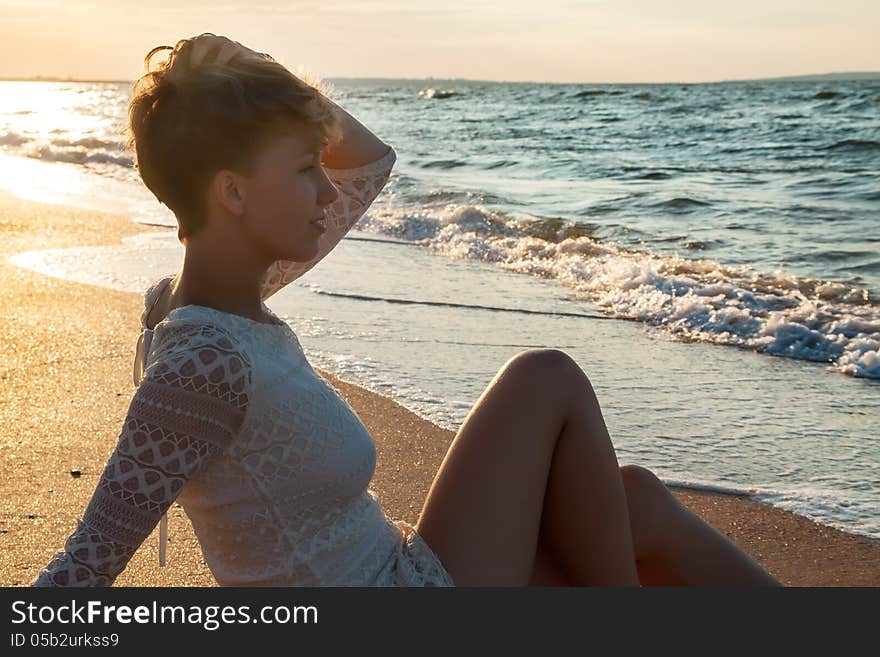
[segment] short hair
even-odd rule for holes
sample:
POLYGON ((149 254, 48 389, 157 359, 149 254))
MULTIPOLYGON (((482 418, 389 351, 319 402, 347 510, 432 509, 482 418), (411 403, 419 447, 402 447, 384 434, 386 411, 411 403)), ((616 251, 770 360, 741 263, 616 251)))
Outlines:
POLYGON ((341 121, 327 94, 330 87, 314 76, 297 77, 267 54, 239 56, 226 64, 203 63, 194 69, 190 66, 193 44, 198 37, 180 40, 175 46, 157 46, 144 59, 145 73, 134 83, 130 102, 126 147, 134 150, 135 166, 144 183, 162 203, 172 210, 178 221, 178 237, 181 241, 204 226, 206 189, 216 172, 225 168, 249 175, 256 152, 272 139, 305 128, 319 144, 328 145, 341 139, 341 121), (154 69, 152 59, 158 52, 170 50, 170 56, 154 69))

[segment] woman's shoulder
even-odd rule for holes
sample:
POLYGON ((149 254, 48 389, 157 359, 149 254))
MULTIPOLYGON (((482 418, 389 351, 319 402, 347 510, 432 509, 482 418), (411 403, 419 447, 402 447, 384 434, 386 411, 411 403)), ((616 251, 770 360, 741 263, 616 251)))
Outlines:
POLYGON ((197 393, 204 393, 225 401, 235 401, 235 407, 245 408, 253 382, 253 360, 247 345, 236 334, 235 329, 200 317, 187 307, 182 307, 182 312, 173 312, 160 322, 151 333, 150 343, 144 346, 149 350, 143 361, 142 379, 197 393))
POLYGON ((240 352, 245 359, 247 355, 246 340, 239 333, 234 322, 226 320, 224 313, 203 312, 211 309, 194 306, 183 306, 172 310, 153 328, 153 350, 168 353, 176 353, 189 350, 208 348, 213 348, 222 352, 240 352))

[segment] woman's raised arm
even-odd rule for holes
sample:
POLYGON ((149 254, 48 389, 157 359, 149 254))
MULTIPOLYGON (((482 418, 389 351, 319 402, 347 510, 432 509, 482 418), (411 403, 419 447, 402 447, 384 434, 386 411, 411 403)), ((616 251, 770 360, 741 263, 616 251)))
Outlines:
POLYGON ((342 137, 340 141, 326 147, 323 154, 323 163, 326 169, 330 170, 343 169, 353 169, 367 165, 378 160, 388 152, 389 146, 340 106, 328 98, 342 124, 342 137))
MULTIPOLYGON (((329 169, 354 169, 374 162, 382 157, 388 150, 389 146, 382 141, 349 113, 327 97, 326 100, 332 105, 342 125, 342 139, 325 150, 323 160, 325 167, 329 169)), ((188 68, 193 69, 203 64, 226 65, 236 58, 267 57, 223 36, 206 33, 192 39, 189 48, 181 51, 189 57, 188 68)))

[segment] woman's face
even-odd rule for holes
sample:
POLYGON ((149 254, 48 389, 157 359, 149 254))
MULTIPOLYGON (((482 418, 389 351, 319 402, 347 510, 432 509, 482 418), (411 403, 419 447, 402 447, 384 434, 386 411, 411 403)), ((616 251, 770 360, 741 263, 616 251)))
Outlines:
POLYGON ((294 135, 278 137, 256 154, 251 176, 246 178, 246 194, 244 208, 243 224, 248 235, 254 239, 255 245, 271 261, 280 259, 307 262, 318 254, 319 238, 327 229, 314 221, 325 214, 325 209, 338 198, 338 191, 326 174, 321 164, 322 149, 320 143, 303 130, 294 135))

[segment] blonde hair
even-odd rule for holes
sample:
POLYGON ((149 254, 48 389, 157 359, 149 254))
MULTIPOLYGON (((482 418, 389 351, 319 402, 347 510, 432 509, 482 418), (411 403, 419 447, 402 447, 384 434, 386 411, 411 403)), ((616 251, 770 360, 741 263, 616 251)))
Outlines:
POLYGON ((320 143, 327 145, 341 140, 341 123, 333 105, 328 99, 330 87, 317 78, 307 74, 297 77, 267 54, 242 54, 223 66, 205 62, 194 68, 190 64, 195 37, 181 40, 174 46, 159 46, 151 50, 144 59, 145 73, 134 84, 129 109, 126 147, 134 150, 135 166, 145 185, 177 216, 180 241, 201 228, 205 221, 205 190, 216 172, 224 168, 248 174, 256 151, 272 138, 304 128, 320 143), (152 60, 158 52, 171 50, 169 57, 154 69, 152 60))

